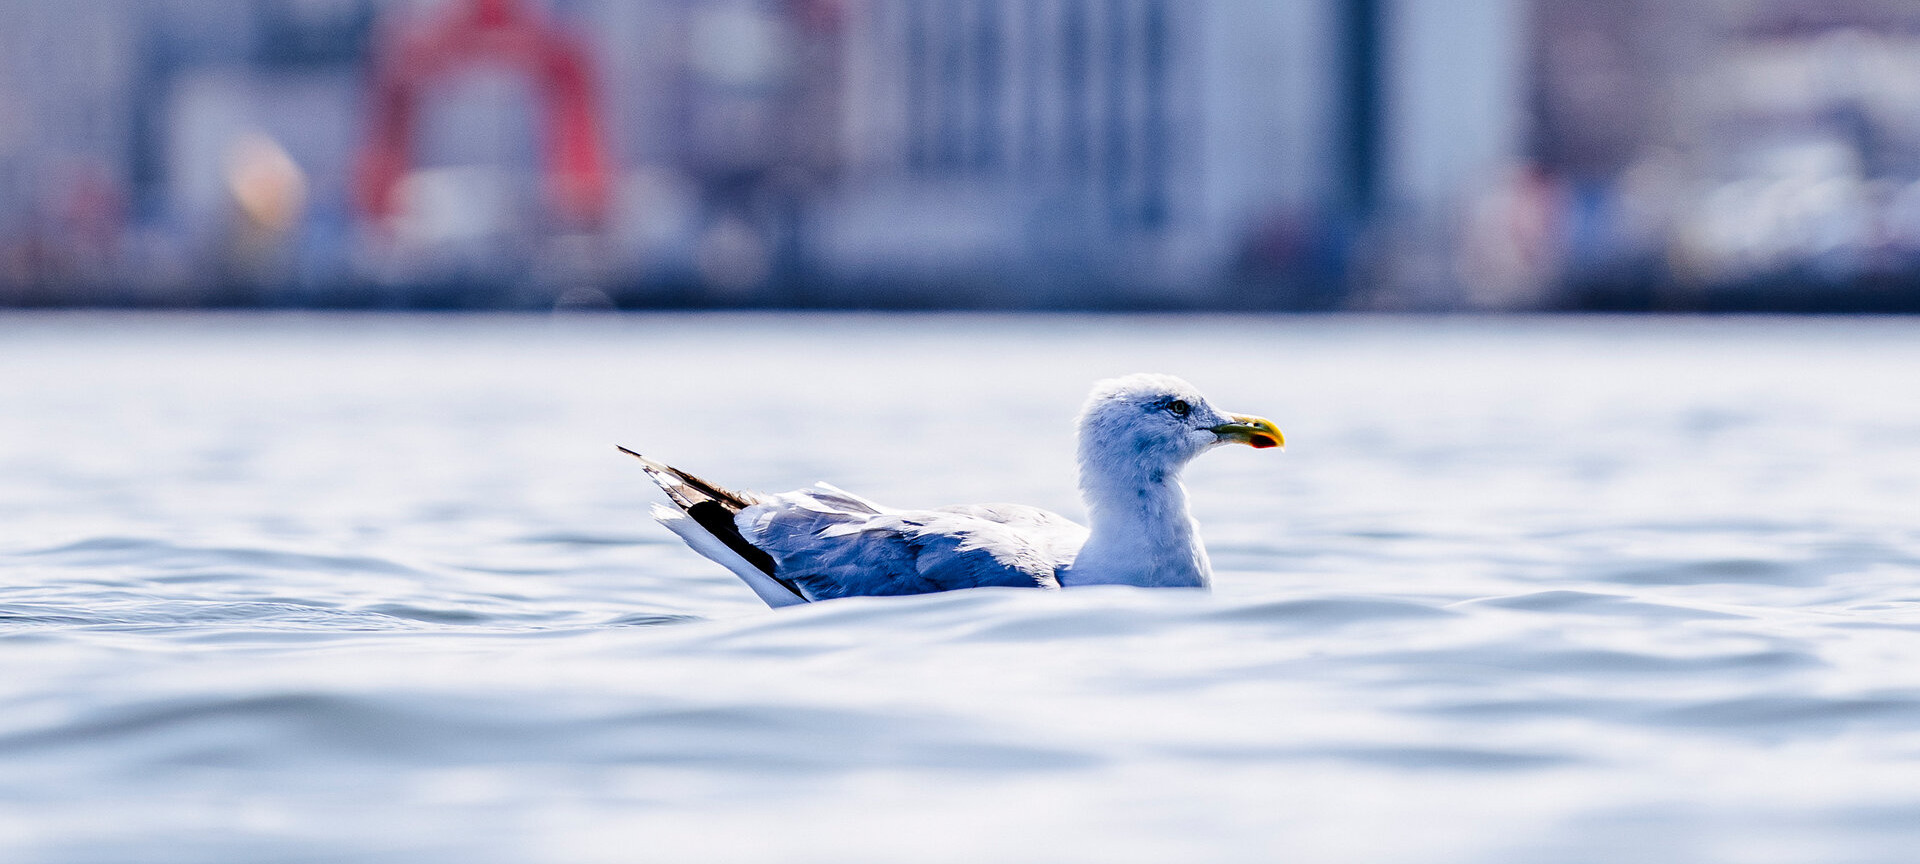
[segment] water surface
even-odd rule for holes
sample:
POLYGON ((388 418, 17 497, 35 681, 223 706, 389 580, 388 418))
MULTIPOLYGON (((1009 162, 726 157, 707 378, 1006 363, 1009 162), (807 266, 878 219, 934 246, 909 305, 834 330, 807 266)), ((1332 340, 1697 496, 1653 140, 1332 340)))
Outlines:
POLYGON ((7 862, 1247 861, 1496 862, 1908 862, 1920 852, 1920 324, 1905 321, 721 316, 522 318, 17 315, 0 320, 0 841, 7 862), (1288 453, 1221 450, 1187 476, 1218 574, 1213 594, 1103 589, 844 600, 776 613, 643 516, 657 495, 616 442, 729 483, 778 491, 822 479, 903 506, 1006 499, 1082 514, 1073 489, 1071 416, 1092 379, 1144 369, 1187 376, 1226 409, 1272 416, 1289 435, 1288 453))

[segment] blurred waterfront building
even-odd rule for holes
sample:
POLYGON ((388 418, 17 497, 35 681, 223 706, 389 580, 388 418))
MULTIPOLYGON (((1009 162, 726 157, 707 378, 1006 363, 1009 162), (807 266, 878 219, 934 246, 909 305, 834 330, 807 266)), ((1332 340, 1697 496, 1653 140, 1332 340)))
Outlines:
POLYGON ((517 307, 693 304, 1434 309, 1920 306, 1920 9, 1903 0, 1487 0, 656 0, 0 0, 0 303, 234 304, 517 307))
POLYGON ((1296 300, 1321 303, 1338 278, 1332 260, 1313 260, 1318 246, 1334 242, 1318 218, 1342 205, 1339 105, 1328 96, 1340 86, 1339 3, 1185 3, 1162 0, 940 0, 855 4, 849 17, 845 173, 820 221, 818 250, 826 269, 878 284, 901 272, 927 282, 945 281, 1011 304, 1215 302, 1234 287, 1236 260, 1260 232, 1297 234, 1276 241, 1274 268, 1298 278, 1296 300))
POLYGON ((1639 0, 1597 4, 1566 0, 1538 0, 1533 22, 1534 124, 1528 160, 1552 180, 1555 287, 1566 305, 1622 309, 1920 310, 1920 170, 1920 6, 1906 0, 1770 0, 1673 3, 1639 0))
POLYGON ((535 304, 563 295, 594 301, 929 305, 1193 305, 1336 306, 1345 301, 1349 258, 1378 206, 1448 202, 1473 178, 1515 158, 1517 32, 1505 0, 1462 18, 1433 0, 1403 0, 1406 17, 1387 14, 1384 0, 1174 2, 1162 0, 86 0, 78 17, 21 0, 6 35, 26 47, 7 74, 9 102, 37 112, 36 139, 6 142, 0 240, 11 261, 4 289, 15 302, 535 304), (593 131, 607 154, 606 204, 592 224, 558 217, 541 189, 554 134, 539 77, 477 46, 479 61, 420 88, 396 121, 381 82, 399 47, 462 16, 514 15, 578 35, 594 89, 593 131), (395 128, 405 137, 378 205, 368 204, 365 175, 395 128), (87 212, 109 251, 68 250, 67 212, 87 212), (1466 57, 1447 57, 1443 42, 1472 46, 1466 57))

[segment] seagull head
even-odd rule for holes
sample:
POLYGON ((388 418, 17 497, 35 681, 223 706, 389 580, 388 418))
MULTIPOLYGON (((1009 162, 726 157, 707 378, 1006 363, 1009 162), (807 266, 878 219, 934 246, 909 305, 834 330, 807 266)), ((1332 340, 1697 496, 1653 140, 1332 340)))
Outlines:
POLYGON ((1191 384, 1173 376, 1161 374, 1138 374, 1097 382, 1077 421, 1082 472, 1111 477, 1133 474, 1130 468, 1164 476, 1176 472, 1197 455, 1222 444, 1239 443, 1262 449, 1284 447, 1284 436, 1272 421, 1260 417, 1222 412, 1210 404, 1191 384))

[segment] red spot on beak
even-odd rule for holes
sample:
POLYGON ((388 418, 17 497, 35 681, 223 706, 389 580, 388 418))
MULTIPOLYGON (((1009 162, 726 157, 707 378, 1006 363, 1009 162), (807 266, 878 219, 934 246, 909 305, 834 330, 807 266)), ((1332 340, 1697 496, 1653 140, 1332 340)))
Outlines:
POLYGON ((1278 446, 1277 442, 1270 437, 1263 435, 1256 434, 1249 437, 1249 442, 1250 446, 1256 449, 1265 449, 1278 446))

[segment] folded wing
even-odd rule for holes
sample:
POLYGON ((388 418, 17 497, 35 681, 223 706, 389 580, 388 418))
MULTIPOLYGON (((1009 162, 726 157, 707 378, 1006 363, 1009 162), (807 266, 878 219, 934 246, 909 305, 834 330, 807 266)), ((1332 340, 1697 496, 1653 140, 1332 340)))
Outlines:
POLYGON ((844 596, 914 594, 987 586, 1058 588, 1056 571, 1070 562, 1087 535, 1085 529, 1049 511, 1018 505, 977 505, 926 510, 890 509, 822 483, 813 489, 768 496, 742 510, 735 521, 744 539, 773 558, 781 581, 797 586, 808 599, 818 600, 844 596))

